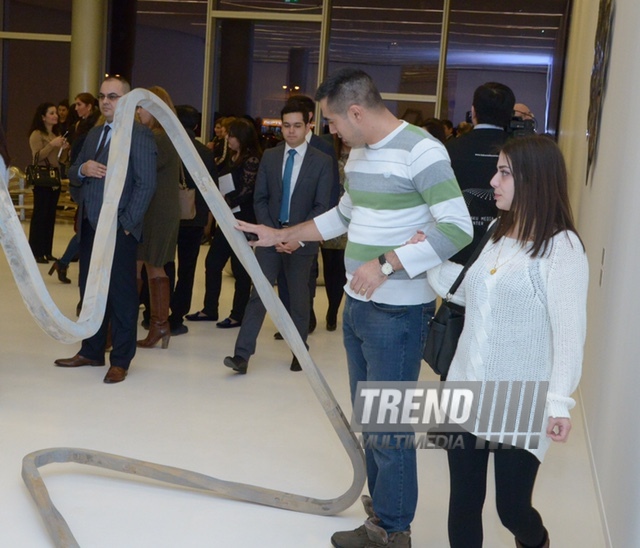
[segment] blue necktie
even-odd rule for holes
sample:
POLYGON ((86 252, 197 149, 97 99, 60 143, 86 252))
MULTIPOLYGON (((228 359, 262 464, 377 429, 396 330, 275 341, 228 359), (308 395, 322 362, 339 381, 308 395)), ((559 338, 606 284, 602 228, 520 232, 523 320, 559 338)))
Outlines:
POLYGON ((289 156, 286 161, 283 175, 282 186, 282 198, 280 212, 280 223, 288 223, 289 219, 289 209, 291 186, 291 180, 294 163, 294 157, 296 152, 293 148, 288 151, 289 156))

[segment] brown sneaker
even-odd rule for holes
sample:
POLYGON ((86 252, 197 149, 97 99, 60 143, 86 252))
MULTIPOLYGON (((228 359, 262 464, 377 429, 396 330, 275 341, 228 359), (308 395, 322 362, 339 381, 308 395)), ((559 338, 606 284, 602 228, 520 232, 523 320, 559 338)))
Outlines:
POLYGON ((411 548, 410 530, 399 532, 387 533, 387 531, 375 524, 372 519, 367 519, 363 525, 352 531, 337 532, 331 538, 332 545, 336 548, 411 548))
POLYGON ((339 531, 331 536, 331 544, 336 548, 377 548, 381 547, 396 548, 411 548, 411 531, 401 531, 389 534, 383 528, 378 525, 380 521, 373 508, 373 502, 370 497, 363 494, 360 498, 365 511, 369 517, 360 527, 351 531, 339 531))
POLYGON ((377 548, 381 547, 396 548, 411 548, 410 530, 398 532, 389 533, 371 520, 366 520, 364 526, 368 537, 368 541, 364 546, 367 548, 377 548))

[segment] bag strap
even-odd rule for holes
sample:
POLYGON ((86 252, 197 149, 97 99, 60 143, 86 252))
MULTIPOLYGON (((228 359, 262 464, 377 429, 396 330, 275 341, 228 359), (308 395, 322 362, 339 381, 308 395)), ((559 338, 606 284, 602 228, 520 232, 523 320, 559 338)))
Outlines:
POLYGON ((184 171, 184 167, 181 161, 180 166, 180 174, 179 187, 184 190, 188 190, 188 185, 187 185, 185 176, 184 171))
MULTIPOLYGON (((35 166, 39 165, 39 157, 40 151, 37 151, 34 157, 33 164, 31 164, 35 166)), ((46 159, 46 156, 44 161, 46 162, 45 167, 49 168, 50 167, 50 163, 47 157, 46 159)))
POLYGON ((474 263, 485 246, 497 228, 498 222, 494 221, 485 233, 482 239, 473 252, 467 261, 459 275, 452 285, 447 293, 445 300, 449 301, 462 282, 470 266, 474 263))

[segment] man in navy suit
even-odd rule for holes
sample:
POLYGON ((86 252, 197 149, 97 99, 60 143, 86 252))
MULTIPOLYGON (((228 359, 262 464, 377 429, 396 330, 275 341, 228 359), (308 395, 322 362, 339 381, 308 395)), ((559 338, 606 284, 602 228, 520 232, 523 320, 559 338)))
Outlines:
MULTIPOLYGON (((105 350, 108 328, 112 336, 111 366, 103 381, 108 384, 118 383, 125 379, 136 348, 138 306, 139 300, 136 279, 136 255, 138 243, 141 239, 143 218, 156 187, 156 160, 157 152, 154 138, 150 130, 136 122, 133 127, 128 170, 118 209, 118 225, 105 314, 102 324, 96 334, 82 341, 81 350, 73 358, 56 360, 55 365, 62 367, 101 366, 105 364, 105 350)), ((130 91, 130 84, 122 78, 112 76, 105 79, 100 88, 99 99, 100 109, 106 120, 105 124, 94 128, 89 132, 78 157, 69 170, 70 191, 79 209, 80 228, 78 232, 80 239, 80 291, 83 298, 98 219, 102 207, 105 180, 113 120, 118 99, 130 91)))
MULTIPOLYGON (((277 228, 296 225, 328 210, 333 179, 332 161, 330 157, 308 144, 305 138, 310 128, 310 116, 308 110, 298 102, 288 102, 281 111, 282 127, 285 145, 266 150, 260 164, 254 195, 254 209, 258 223, 277 228)), ((313 260, 318 254, 318 242, 290 242, 256 250, 256 257, 267 279, 274 285, 280 271, 285 273, 290 294, 295 296, 290 305, 290 313, 302 340, 306 342, 309 324, 309 275, 313 260)), ((234 356, 224 358, 224 364, 240 374, 246 374, 249 359, 255 352, 256 342, 266 311, 254 287, 235 346, 234 356)), ((295 356, 290 366, 292 371, 302 370, 295 356)))

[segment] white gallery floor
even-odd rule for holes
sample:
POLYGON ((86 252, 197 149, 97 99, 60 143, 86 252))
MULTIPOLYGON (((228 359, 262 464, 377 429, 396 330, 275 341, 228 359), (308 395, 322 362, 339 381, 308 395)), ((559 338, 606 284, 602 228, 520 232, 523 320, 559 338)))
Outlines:
MULTIPOLYGON (((221 363, 224 356, 232 353, 237 330, 220 330, 212 322, 187 322, 190 333, 172 338, 168 349, 139 349, 126 382, 115 385, 103 384, 104 367, 69 370, 53 367, 53 359, 74 355, 80 346, 60 344, 39 329, 24 306, 5 259, 0 259, 1 314, 0 324, 0 546, 13 548, 54 546, 21 477, 21 460, 29 452, 52 447, 86 448, 191 470, 226 480, 237 481, 320 498, 337 497, 349 487, 352 474, 349 461, 302 372, 289 372, 291 355, 284 341, 273 341, 274 326, 267 318, 247 375, 239 377, 221 363)), ((62 463, 40 469, 53 499, 81 546, 97 548, 194 547, 328 548, 333 531, 359 527, 365 515, 359 502, 335 517, 322 517, 263 507, 94 468, 62 463)), ((588 456, 579 404, 573 413, 574 427, 569 443, 552 447, 540 471, 534 502, 546 522, 553 548, 603 548, 605 543, 588 456)), ((448 480, 445 452, 439 450, 419 450, 420 496, 412 537, 414 547, 445 548, 448 480)), ((340 328, 331 334, 324 329, 326 299, 321 286, 315 306, 319 327, 309 338, 311 354, 346 414, 350 416, 346 367, 340 328)), ((66 286, 46 274, 48 266, 39 265, 49 291, 64 314, 73 319, 78 296, 76 263, 68 271, 74 283, 66 286)), ((485 512, 485 547, 514 547, 513 537, 500 525, 493 503, 491 478, 485 512)), ((192 312, 201 307, 204 289, 203 260, 209 247, 202 247, 192 312)), ((61 255, 72 232, 70 223, 57 225, 54 254, 61 255)), ((224 318, 230 309, 231 278, 226 278, 220 312, 224 318)), ((425 365, 423 379, 436 380, 425 365)))

